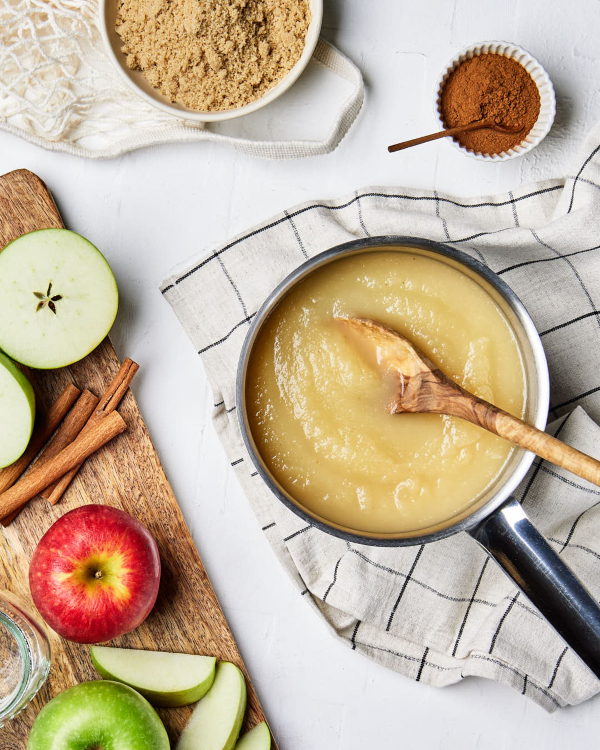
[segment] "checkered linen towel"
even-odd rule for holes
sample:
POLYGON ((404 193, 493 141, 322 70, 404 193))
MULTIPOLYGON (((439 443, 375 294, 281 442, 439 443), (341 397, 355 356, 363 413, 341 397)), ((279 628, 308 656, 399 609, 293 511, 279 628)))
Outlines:
MULTIPOLYGON (((571 175, 493 197, 459 199, 429 191, 369 187, 343 199, 308 203, 287 211, 209 253, 184 272, 164 281, 162 292, 175 311, 201 357, 215 396, 214 422, 231 463, 276 554, 303 595, 349 647, 415 680, 442 687, 476 674, 514 687, 548 710, 585 701, 600 690, 600 684, 512 583, 473 540, 462 534, 421 547, 379 548, 347 543, 307 525, 274 498, 255 471, 243 444, 236 417, 235 374, 242 343, 255 313, 274 286, 303 261, 332 246, 360 237, 390 234, 418 236, 452 244, 485 263, 513 288, 529 311, 541 335, 548 358, 551 378, 551 431, 579 449, 600 457, 600 306, 600 124, 590 134, 571 175)), ((596 596, 600 597, 600 489, 538 458, 516 494, 535 523, 596 596)))

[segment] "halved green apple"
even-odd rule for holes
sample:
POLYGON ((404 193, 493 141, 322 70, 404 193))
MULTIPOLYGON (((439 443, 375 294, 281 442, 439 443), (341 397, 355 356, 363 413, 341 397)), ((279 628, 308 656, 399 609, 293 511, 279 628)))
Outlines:
POLYGON ((115 280, 109 265, 98 249, 82 236, 64 229, 45 229, 23 235, 5 247, 0 254, 0 348, 16 361, 34 368, 45 369, 62 367, 82 359, 104 339, 114 322, 118 306, 118 292, 115 280))
POLYGON ((177 744, 177 750, 233 750, 240 732, 246 705, 246 687, 243 674, 236 666, 228 662, 218 662, 215 679, 212 687, 203 699, 197 705, 177 744))
POLYGON ((92 646, 90 650, 92 661, 96 669, 105 679, 114 680, 131 686, 144 696, 153 705, 163 707, 175 707, 188 705, 201 699, 210 690, 215 677, 216 658, 212 657, 196 655, 128 649, 99 646, 92 646))
POLYGON ((25 375, 7 356, 0 352, 0 469, 13 463, 23 454, 30 440, 33 428, 35 416, 35 398, 33 389, 31 384, 25 375))
POLYGON ((238 743, 235 746, 235 750, 270 750, 271 744, 271 735, 266 722, 261 722, 239 739, 238 743))

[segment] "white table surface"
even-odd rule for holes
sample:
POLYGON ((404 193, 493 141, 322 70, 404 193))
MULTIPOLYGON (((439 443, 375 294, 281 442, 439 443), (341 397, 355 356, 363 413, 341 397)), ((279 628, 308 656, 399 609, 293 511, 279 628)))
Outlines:
MULTIPOLYGON (((299 595, 278 564, 229 467, 211 425, 212 398, 199 359, 157 286, 178 264, 283 209, 309 199, 337 197, 369 184, 433 188, 462 195, 493 194, 539 179, 568 174, 584 134, 600 117, 600 3, 596 0, 419 0, 327 0, 323 33, 362 68, 368 86, 366 106, 350 134, 332 155, 298 161, 269 163, 211 144, 174 145, 148 149, 102 163, 44 151, 12 136, 0 134, 0 172, 26 167, 41 175, 53 192, 68 226, 90 238, 108 257, 119 283, 123 303, 112 336, 120 357, 130 356, 142 365, 134 390, 164 466, 280 744, 281 750, 348 750, 390 748, 485 750, 590 747, 597 745, 599 700, 549 715, 515 691, 478 678, 441 690, 418 684, 374 664, 337 642, 299 595), (402 154, 388 155, 386 145, 433 130, 432 87, 444 63, 465 45, 494 38, 520 44, 544 64, 557 90, 558 112, 553 132, 533 154, 502 164, 486 164, 466 158, 448 143, 429 144, 402 154)), ((269 125, 286 133, 285 121, 269 125)))

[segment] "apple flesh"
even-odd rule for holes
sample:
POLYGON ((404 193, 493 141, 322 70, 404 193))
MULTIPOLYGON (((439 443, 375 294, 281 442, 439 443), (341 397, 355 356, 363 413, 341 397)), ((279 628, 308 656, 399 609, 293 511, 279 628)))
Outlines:
POLYGON ((0 254, 0 348, 18 362, 39 369, 58 368, 80 360, 94 349, 105 337, 113 324, 118 309, 118 294, 116 282, 108 263, 94 245, 79 235, 64 229, 45 229, 23 235, 5 247, 0 254))
POLYGON ((245 710, 247 697, 244 676, 236 666, 228 662, 218 662, 215 679, 212 687, 206 695, 197 705, 177 744, 177 750, 233 750, 239 735, 245 710))
POLYGON ((169 750, 170 746, 166 731, 159 717, 147 701, 133 689, 120 683, 99 680, 79 684, 57 695, 39 713, 32 727, 26 750, 109 750, 169 750))
POLYGON ((157 545, 147 528, 139 521, 121 510, 103 505, 85 505, 70 511, 55 522, 41 539, 32 557, 29 574, 30 588, 34 603, 44 620, 60 635, 68 640, 83 643, 100 643, 114 638, 135 629, 145 620, 155 603, 159 586, 161 567, 157 545))
POLYGON ((23 454, 30 440, 34 424, 35 414, 35 396, 31 384, 22 371, 6 356, 0 351, 0 469, 13 463, 23 454))
POLYGON ((243 736, 235 746, 235 750, 270 750, 271 744, 271 735, 266 722, 261 722, 243 736))
POLYGON ((119 681, 132 687, 143 695, 152 705, 164 707, 176 707, 188 705, 201 699, 212 686, 215 675, 216 661, 215 657, 174 653, 92 646, 90 650, 93 664, 97 671, 106 679, 119 681))

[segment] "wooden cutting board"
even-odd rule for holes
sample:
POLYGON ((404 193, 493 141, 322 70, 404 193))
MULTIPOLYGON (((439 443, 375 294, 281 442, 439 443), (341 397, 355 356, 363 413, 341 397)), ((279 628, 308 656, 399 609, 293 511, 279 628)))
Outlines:
MULTIPOLYGON (((147 620, 136 630, 112 642, 116 646, 212 655, 236 664, 245 672, 248 689, 248 706, 243 731, 263 720, 264 715, 230 630, 161 465, 133 395, 129 391, 119 409, 129 428, 87 461, 59 504, 53 507, 41 498, 35 498, 9 527, 0 532, 0 588, 8 589, 32 606, 28 583, 28 564, 38 541, 56 519, 72 508, 91 503, 103 503, 123 509, 147 525, 158 543, 162 565, 162 576, 157 604, 147 620)), ((18 170, 0 177, 0 248, 23 233, 38 229, 64 226, 51 195, 42 181, 28 170, 18 170)), ((25 750, 30 728, 41 706, 61 691, 80 682, 99 678, 90 661, 88 647, 68 642, 51 632, 53 652, 51 672, 48 681, 30 706, 0 731, 0 750, 25 750)), ((94 352, 73 366, 56 371, 34 371, 35 385, 45 403, 50 405, 68 381, 101 395, 117 371, 120 363, 110 342, 107 338, 94 352)), ((178 737, 192 710, 187 707, 179 709, 159 709, 172 743, 178 737)))

